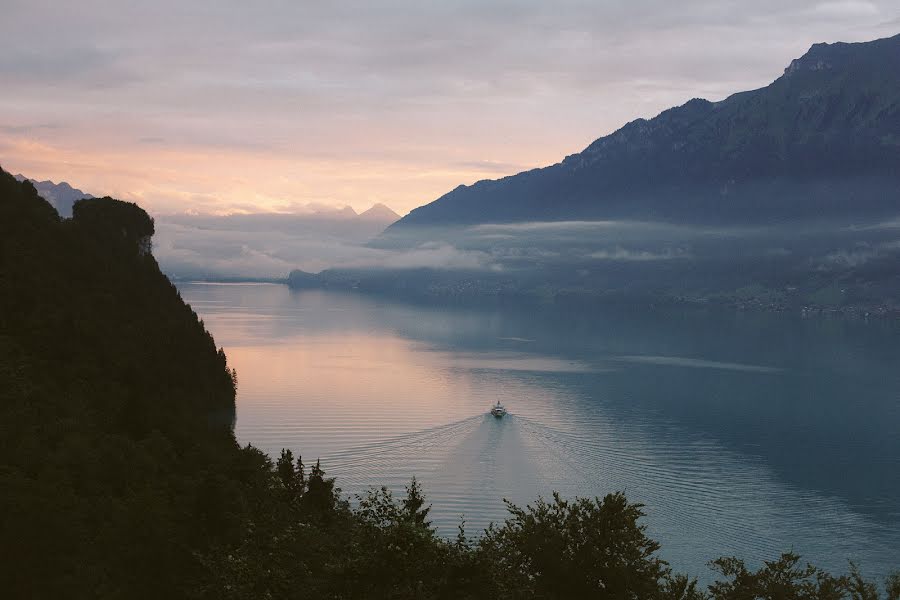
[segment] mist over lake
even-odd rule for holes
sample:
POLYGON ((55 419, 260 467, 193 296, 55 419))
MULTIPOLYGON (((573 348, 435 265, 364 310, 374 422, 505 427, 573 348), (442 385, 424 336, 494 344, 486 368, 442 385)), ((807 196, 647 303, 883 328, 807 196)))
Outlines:
POLYGON ((711 556, 738 555, 755 565, 791 548, 819 566, 842 571, 850 558, 864 566, 867 575, 884 576, 894 565, 900 543, 900 446, 895 425, 900 414, 900 346, 896 345, 897 325, 884 321, 813 318, 761 313, 602 309, 582 310, 421 306, 324 291, 292 291, 283 285, 181 283, 179 289, 227 353, 238 374, 236 437, 274 456, 289 447, 309 464, 318 459, 348 495, 382 483, 399 490, 415 474, 433 504, 431 518, 442 534, 453 536, 462 516, 471 535, 506 516, 502 497, 522 505, 555 490, 566 496, 592 496, 620 490, 646 505, 649 534, 662 543, 662 555, 677 569, 706 579, 711 556), (487 410, 499 399, 511 413, 498 421, 487 410))

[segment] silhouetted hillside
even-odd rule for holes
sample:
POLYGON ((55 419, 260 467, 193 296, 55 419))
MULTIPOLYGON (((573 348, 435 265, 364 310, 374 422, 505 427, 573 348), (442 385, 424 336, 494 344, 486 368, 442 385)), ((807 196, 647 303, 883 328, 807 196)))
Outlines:
POLYGON ((195 554, 229 532, 217 524, 236 499, 218 487, 223 461, 232 461, 237 450, 231 428, 234 415, 234 384, 223 354, 148 252, 154 222, 138 206, 106 198, 76 202, 73 220, 62 220, 30 182, 21 183, 0 170, 0 495, 0 545, 4 557, 0 572, 0 585, 5 597, 164 597, 196 576, 199 566, 195 554))

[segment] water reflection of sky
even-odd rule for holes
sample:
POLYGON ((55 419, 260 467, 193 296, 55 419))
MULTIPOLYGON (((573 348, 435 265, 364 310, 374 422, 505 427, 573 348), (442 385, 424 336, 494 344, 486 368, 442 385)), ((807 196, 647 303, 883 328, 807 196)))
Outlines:
POLYGON ((883 325, 802 320, 766 315, 609 314, 483 309, 430 309, 320 292, 293 294, 281 286, 183 286, 181 291, 206 322, 240 377, 236 436, 273 454, 288 446, 310 459, 319 457, 348 493, 382 482, 399 489, 414 473, 423 481, 434 504, 434 523, 451 533, 463 514, 472 533, 504 515, 501 497, 523 503, 556 489, 566 495, 595 495, 621 489, 647 505, 648 523, 675 567, 704 575, 706 559, 728 553, 760 561, 792 547, 818 563, 842 570, 851 557, 874 575, 888 571, 900 545, 900 446, 895 431, 900 423, 897 331, 883 325), (503 421, 484 416, 497 398, 512 411, 503 421))

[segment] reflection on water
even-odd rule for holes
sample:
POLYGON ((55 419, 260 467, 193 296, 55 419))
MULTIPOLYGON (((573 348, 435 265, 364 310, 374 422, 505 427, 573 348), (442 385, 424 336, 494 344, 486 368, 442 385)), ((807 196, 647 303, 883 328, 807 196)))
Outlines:
POLYGON ((663 544, 663 555, 679 570, 707 577, 706 560, 731 553, 757 562, 792 548, 819 565, 844 571, 847 559, 858 561, 869 575, 883 575, 900 564, 900 374, 900 332, 889 325, 794 319, 772 315, 585 312, 426 308, 322 292, 293 293, 280 285, 182 285, 181 290, 224 348, 240 379, 236 436, 276 456, 284 446, 302 454, 308 464, 318 456, 346 493, 355 493, 382 483, 398 491, 415 474, 433 501, 432 521, 449 535, 464 516, 470 534, 505 516, 503 498, 522 504, 558 489, 563 495, 601 495, 618 489, 647 505, 649 533, 663 544), (497 399, 511 412, 501 420, 485 414, 497 399))

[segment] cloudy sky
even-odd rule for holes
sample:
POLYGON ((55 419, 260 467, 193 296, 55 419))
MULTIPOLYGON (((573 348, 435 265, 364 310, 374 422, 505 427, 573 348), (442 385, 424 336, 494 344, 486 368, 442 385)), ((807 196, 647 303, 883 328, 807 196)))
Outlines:
POLYGON ((556 162, 637 116, 648 116, 697 96, 717 100, 737 91, 766 85, 815 41, 864 41, 900 32, 900 5, 894 0, 680 0, 373 1, 311 0, 170 2, 2 0, 0 31, 0 166, 33 178, 65 180, 86 191, 138 201, 155 214, 287 211, 311 202, 364 208, 381 201, 403 214, 459 185, 556 162))

